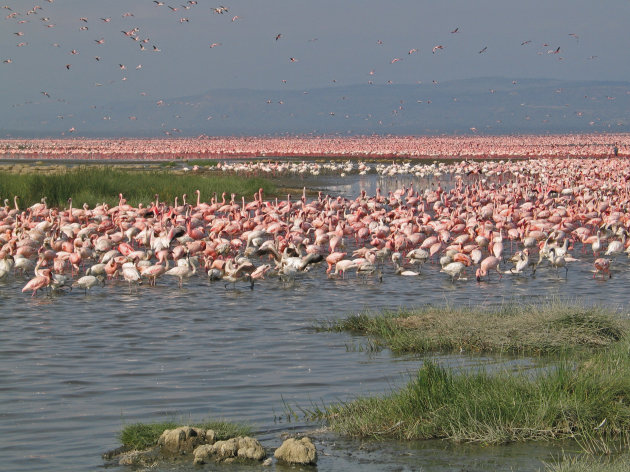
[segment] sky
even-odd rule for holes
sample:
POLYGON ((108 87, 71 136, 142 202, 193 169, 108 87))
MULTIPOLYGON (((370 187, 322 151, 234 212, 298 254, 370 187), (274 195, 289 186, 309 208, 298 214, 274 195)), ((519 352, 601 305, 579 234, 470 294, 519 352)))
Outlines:
POLYGON ((546 1, 478 0, 392 0, 245 1, 175 0, 2 0, 0 27, 0 130, 11 128, 11 115, 19 109, 37 121, 39 110, 59 108, 59 117, 67 105, 96 109, 114 101, 145 100, 150 103, 223 89, 306 90, 363 84, 415 84, 483 77, 576 79, 585 80, 625 80, 630 78, 630 0, 562 0, 546 1))

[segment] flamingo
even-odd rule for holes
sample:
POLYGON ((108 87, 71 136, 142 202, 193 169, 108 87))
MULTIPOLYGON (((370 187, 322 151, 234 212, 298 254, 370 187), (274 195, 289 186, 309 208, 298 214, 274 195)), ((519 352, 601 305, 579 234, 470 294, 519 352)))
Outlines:
POLYGON ((452 262, 445 265, 440 271, 445 273, 451 276, 453 282, 456 278, 461 279, 465 272, 466 266, 463 262, 452 262))
POLYGON ((480 266, 476 271, 476 275, 477 281, 480 281, 483 276, 489 275, 489 271, 496 270, 501 279, 502 275, 499 268, 500 259, 495 256, 489 256, 481 261, 480 266))
POLYGON ((73 287, 78 287, 85 290, 85 294, 87 295, 87 291, 99 283, 104 283, 104 280, 102 276, 85 275, 72 284, 73 287))
POLYGON ((37 276, 28 281, 28 282, 22 289, 23 293, 31 290, 33 291, 31 296, 35 297, 38 290, 45 287, 49 287, 51 280, 51 269, 43 269, 40 273, 42 274, 37 276))
POLYGON ((132 283, 136 283, 140 284, 142 282, 140 273, 133 262, 127 262, 122 265, 122 273, 123 277, 129 284, 129 289, 131 294, 131 289, 132 283))
POLYGON ((614 240, 609 243, 604 255, 609 256, 615 256, 623 252, 624 250, 626 239, 626 231, 622 231, 622 240, 614 240))
POLYGON ((602 273, 605 276, 607 273, 609 278, 613 277, 610 271, 610 265, 612 261, 611 259, 601 258, 597 258, 594 262, 594 271, 593 278, 595 278, 598 273, 602 273))
POLYGON ((188 278, 196 273, 196 269, 195 265, 191 263, 189 258, 181 260, 185 262, 185 263, 172 268, 165 272, 165 275, 173 276, 179 278, 179 288, 182 288, 184 278, 188 278))
POLYGON ((519 274, 523 272, 523 271, 527 266, 526 262, 528 261, 528 249, 526 254, 524 249, 524 251, 517 251, 513 256, 508 259, 508 262, 514 263, 514 267, 513 267, 508 270, 504 272, 506 273, 515 274, 519 274))

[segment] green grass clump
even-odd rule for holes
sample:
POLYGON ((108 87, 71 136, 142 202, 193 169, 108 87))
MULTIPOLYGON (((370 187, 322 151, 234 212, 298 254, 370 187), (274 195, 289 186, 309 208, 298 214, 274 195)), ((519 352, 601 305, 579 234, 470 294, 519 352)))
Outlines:
POLYGON ((561 461, 546 465, 545 472, 627 472, 630 468, 630 454, 627 453, 622 455, 614 457, 607 456, 601 457, 595 457, 588 455, 573 456, 569 458, 565 458, 561 461))
POLYGON ((215 167, 218 165, 219 161, 215 159, 190 159, 185 161, 190 166, 194 165, 210 167, 215 167))
POLYGON ((234 192, 238 197, 245 195, 247 202, 252 201, 252 196, 261 186, 266 194, 274 194, 276 186, 264 178, 244 178, 232 175, 212 175, 206 176, 191 174, 178 175, 168 171, 127 171, 105 166, 78 166, 73 168, 63 168, 54 172, 42 173, 26 172, 22 173, 8 172, 0 172, 0 198, 12 200, 15 195, 19 196, 20 208, 24 208, 40 201, 41 197, 46 197, 47 204, 52 207, 67 207, 67 198, 72 198, 74 207, 79 207, 86 203, 91 207, 104 202, 112 206, 118 204, 118 194, 122 193, 129 204, 136 206, 139 202, 146 204, 154 200, 154 195, 158 194, 161 201, 167 201, 172 205, 176 196, 180 199, 185 192, 192 203, 196 202, 195 190, 200 189, 202 201, 208 202, 215 191, 220 196, 224 191, 229 195, 234 192))
POLYGON ((458 441, 497 444, 518 441, 568 439, 588 440, 624 436, 630 431, 630 339, 624 339, 579 361, 562 360, 539 373, 477 370, 462 372, 427 361, 405 387, 388 395, 360 398, 353 401, 307 411, 311 419, 327 420, 333 430, 354 436, 380 438, 415 439, 443 438, 458 441))
POLYGON ((413 352, 418 353, 441 351, 458 351, 492 353, 549 355, 575 351, 581 349, 597 349, 619 341, 625 334, 627 327, 612 311, 599 307, 588 307, 560 302, 550 302, 545 304, 508 304, 495 308, 459 308, 426 306, 411 310, 387 311, 378 316, 371 316, 366 313, 352 315, 339 321, 330 321, 322 324, 321 329, 333 331, 346 331, 367 335, 377 347, 386 347, 397 353, 413 352))
MULTIPOLYGON (((168 429, 173 429, 184 425, 173 421, 167 421, 155 423, 138 423, 126 425, 121 432, 119 436, 121 443, 126 447, 139 450, 148 448, 157 444, 157 441, 163 432, 168 429)), ((252 430, 250 426, 243 424, 217 420, 213 421, 209 420, 204 422, 189 425, 191 426, 206 430, 210 429, 214 430, 217 440, 224 440, 238 436, 247 436, 252 434, 252 430)))
POLYGON ((615 313, 600 307, 589 307, 554 301, 539 305, 508 304, 494 309, 431 307, 386 312, 376 317, 363 313, 323 324, 322 329, 368 334, 372 344, 391 348, 394 352, 418 352, 453 351, 547 355, 551 362, 546 368, 533 371, 489 371, 485 370, 461 371, 444 367, 429 359, 403 389, 382 396, 362 397, 352 401, 306 410, 309 419, 327 421, 332 429, 341 433, 362 437, 408 439, 438 439, 495 444, 532 440, 576 439, 590 448, 629 436, 630 428, 630 339, 627 335, 628 323, 615 313))

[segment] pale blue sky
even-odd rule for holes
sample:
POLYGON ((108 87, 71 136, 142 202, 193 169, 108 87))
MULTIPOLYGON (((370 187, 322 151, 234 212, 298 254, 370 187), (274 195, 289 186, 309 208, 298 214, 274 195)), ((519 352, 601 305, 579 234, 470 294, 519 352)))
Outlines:
MULTIPOLYGON (((371 0, 209 1, 164 0, 164 6, 149 0, 3 0, 0 23, 0 61, 0 97, 0 128, 8 128, 12 108, 52 101, 98 107, 117 99, 145 98, 151 102, 217 89, 236 88, 305 90, 369 82, 406 84, 478 77, 626 80, 630 77, 630 2, 626 0, 556 0, 552 1, 468 0, 435 1, 397 0, 389 2, 371 0), (222 5, 228 9, 221 15, 212 10, 222 5), (36 4, 42 8, 28 13, 36 4), (434 46, 444 46, 432 53, 434 46)), ((32 106, 34 120, 38 107, 32 106)))

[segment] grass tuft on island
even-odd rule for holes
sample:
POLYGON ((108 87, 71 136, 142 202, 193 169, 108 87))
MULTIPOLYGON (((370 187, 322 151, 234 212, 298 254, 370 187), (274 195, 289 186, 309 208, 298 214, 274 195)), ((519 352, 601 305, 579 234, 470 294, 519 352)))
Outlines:
POLYGON ((475 371, 461 371, 441 366, 428 359, 402 390, 382 396, 359 398, 353 401, 307 411, 311 420, 326 420, 334 431, 358 437, 409 439, 447 439, 463 442, 476 442, 486 444, 501 444, 515 441, 618 437, 630 432, 630 343, 627 339, 577 364, 565 360, 538 373, 528 372, 489 372, 483 369, 475 371))
POLYGON ((345 331, 370 336, 370 346, 386 347, 397 353, 416 353, 456 351, 503 354, 547 355, 586 349, 598 349, 619 341, 625 334, 627 326, 614 311, 599 307, 591 307, 554 300, 537 305, 509 303, 494 308, 476 307, 448 307, 424 306, 413 309, 402 309, 395 311, 386 311, 377 316, 367 313, 353 314, 341 320, 324 321, 317 329, 331 331, 345 331))
POLYGON ((480 309, 454 310, 427 307, 416 311, 388 313, 379 317, 355 316, 331 325, 331 329, 344 329, 378 336, 381 342, 399 352, 459 349, 462 345, 467 351, 557 354, 546 367, 518 371, 477 369, 466 370, 443 366, 429 358, 403 389, 380 396, 360 397, 356 400, 304 410, 309 419, 327 421, 332 430, 344 434, 361 437, 407 439, 440 439, 487 444, 502 444, 516 441, 574 439, 592 444, 627 438, 630 431, 630 339, 626 334, 626 324, 617 316, 601 308, 590 308, 555 303, 545 306, 505 307, 489 312, 480 309))
POLYGON ((613 455, 605 455, 600 457, 596 457, 588 455, 582 455, 570 457, 563 457, 562 459, 550 464, 546 464, 545 472, 627 472, 630 468, 630 455, 627 451, 626 453, 613 455))
POLYGON ((22 209, 40 201, 45 196, 48 207, 67 207, 68 198, 73 198, 73 207, 81 207, 85 202, 91 207, 104 202, 111 206, 118 205, 118 194, 122 193, 129 204, 136 206, 140 203, 147 204, 154 200, 154 195, 158 194, 161 201, 166 201, 173 204, 175 198, 187 194, 190 202, 196 202, 195 190, 200 189, 202 201, 209 202, 214 192, 221 198, 222 192, 226 192, 228 201, 232 192, 239 198, 244 195, 247 202, 253 201, 253 195, 261 187, 267 195, 276 193, 276 186, 268 180, 259 177, 245 178, 232 175, 214 175, 178 174, 168 171, 133 171, 98 165, 82 165, 68 168, 63 166, 45 173, 25 171, 20 173, 12 172, 0 172, 0 198, 9 200, 11 205, 16 194, 19 198, 19 204, 22 209))
MULTIPOLYGON (((137 423, 126 425, 120 433, 119 438, 123 446, 128 449, 142 450, 156 445, 159 438, 164 431, 168 429, 174 429, 184 424, 173 421, 164 421, 166 422, 148 423, 137 423)), ((252 434, 252 428, 246 424, 235 423, 219 420, 209 420, 201 423, 189 424, 191 426, 207 430, 214 430, 217 440, 224 440, 238 436, 248 436, 252 434)))

